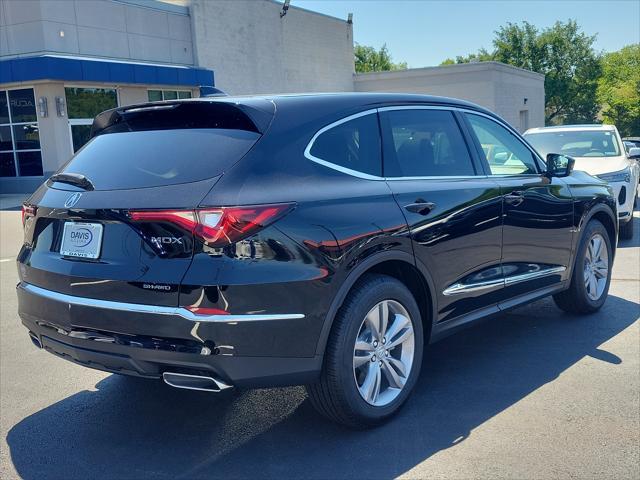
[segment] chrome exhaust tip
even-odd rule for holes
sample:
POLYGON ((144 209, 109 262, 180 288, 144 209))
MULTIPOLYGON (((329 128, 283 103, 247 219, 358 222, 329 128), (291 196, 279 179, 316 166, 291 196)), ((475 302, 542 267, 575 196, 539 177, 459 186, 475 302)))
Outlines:
POLYGON ((43 347, 41 342, 36 334, 30 331, 28 333, 32 342, 37 348, 42 349, 43 347))
POLYGON ((233 386, 213 377, 196 375, 171 372, 164 372, 162 375, 163 381, 168 385, 172 387, 191 390, 214 392, 219 392, 228 389, 233 388, 233 386))

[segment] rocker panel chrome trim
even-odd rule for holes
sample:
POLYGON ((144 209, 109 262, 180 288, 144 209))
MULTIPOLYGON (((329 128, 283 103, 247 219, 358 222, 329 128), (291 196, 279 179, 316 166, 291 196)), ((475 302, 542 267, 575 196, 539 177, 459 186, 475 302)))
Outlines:
POLYGON ((564 266, 559 266, 557 267, 552 267, 541 270, 510 276, 502 279, 490 280, 481 282, 469 283, 471 284, 456 283, 450 286, 443 291, 443 295, 450 296, 465 293, 474 292, 501 286, 502 287, 513 284, 536 279, 564 272, 567 268, 564 266))

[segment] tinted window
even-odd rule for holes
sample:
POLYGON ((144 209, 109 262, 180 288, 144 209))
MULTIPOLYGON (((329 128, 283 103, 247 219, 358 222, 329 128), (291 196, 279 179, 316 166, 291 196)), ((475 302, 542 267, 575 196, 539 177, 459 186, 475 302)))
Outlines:
POLYGON ((97 190, 126 189, 185 183, 207 179, 218 175, 246 154, 259 137, 258 133, 241 130, 211 129, 174 129, 116 133, 100 135, 88 142, 61 171, 82 174, 92 181, 97 190))
POLYGON ((28 89, 10 90, 8 93, 9 103, 12 123, 29 122, 37 121, 35 101, 34 96, 33 89, 27 88, 28 89))
POLYGON ((590 157, 617 156, 621 154, 613 131, 576 131, 533 133, 524 136, 545 159, 548 153, 559 153, 564 155, 590 157))
POLYGON ((491 173, 495 175, 524 174, 534 174, 538 172, 536 159, 530 149, 519 139, 505 128, 494 121, 482 116, 471 114, 466 115, 480 144, 484 155, 489 165, 491 173))
POLYGON ((377 114, 370 114, 344 122, 335 126, 324 132, 317 137, 311 148, 310 153, 315 158, 346 168, 371 175, 380 176, 382 172, 381 151, 377 114))
POLYGON ((384 173, 385 177, 420 176, 466 176, 475 174, 473 163, 461 133, 452 112, 441 110, 417 109, 385 111, 382 118, 385 129, 390 134, 384 146, 384 173))

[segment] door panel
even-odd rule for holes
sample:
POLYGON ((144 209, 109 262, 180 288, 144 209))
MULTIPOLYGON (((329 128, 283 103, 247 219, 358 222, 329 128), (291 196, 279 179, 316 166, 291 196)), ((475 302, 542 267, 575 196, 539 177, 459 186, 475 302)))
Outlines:
POLYGON ((571 256, 573 228, 573 200, 571 192, 562 179, 550 178, 543 174, 541 162, 533 151, 514 133, 490 118, 474 114, 464 114, 475 137, 477 150, 494 180, 498 183, 503 200, 503 221, 502 266, 505 278, 504 298, 507 299, 555 284, 568 277, 567 269, 571 256))
POLYGON ((487 307, 496 307, 499 292, 504 286, 500 265, 501 243, 502 201, 497 183, 483 176, 476 176, 480 169, 473 150, 465 140, 453 113, 445 109, 406 107, 389 109, 381 112, 380 117, 383 134, 384 176, 406 218, 410 229, 415 256, 431 273, 436 287, 437 321, 445 321, 487 307))
POLYGON ((572 249, 573 221, 573 200, 570 190, 562 180, 557 178, 550 179, 543 175, 529 176, 496 178, 505 200, 504 202, 502 264, 507 282, 505 289, 505 298, 520 295, 532 290, 549 286, 567 278, 572 249))
POLYGON ((467 313, 496 304, 499 300, 499 293, 503 286, 503 278, 500 269, 501 242, 502 228, 501 224, 502 202, 499 189, 493 181, 485 178, 472 179, 458 179, 400 180, 388 182, 399 205, 404 211, 411 233, 416 259, 427 267, 435 281, 438 312, 438 321, 448 320, 467 313), (428 213, 422 214, 410 211, 404 207, 422 199, 435 205, 428 213))

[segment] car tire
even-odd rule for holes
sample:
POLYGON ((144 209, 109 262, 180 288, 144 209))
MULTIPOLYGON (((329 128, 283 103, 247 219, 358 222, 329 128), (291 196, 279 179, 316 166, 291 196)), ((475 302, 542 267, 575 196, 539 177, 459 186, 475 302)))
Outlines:
POLYGON ((631 218, 626 222, 620 225, 619 232, 620 239, 625 240, 629 240, 633 238, 634 230, 634 217, 632 212, 631 218))
POLYGON ((423 351, 423 331, 420 310, 412 294, 402 282, 390 276, 367 274, 351 289, 336 316, 326 348, 323 367, 319 381, 306 387, 311 402, 318 412, 333 421, 352 428, 362 429, 382 423, 394 414, 404 403, 415 386, 420 370, 423 351), (369 328, 386 308, 388 328, 384 329, 390 337, 387 342, 383 333, 374 334, 374 328, 369 328), (377 378, 378 394, 374 393, 365 399, 371 378, 377 378), (404 337, 404 342, 383 352, 382 342, 386 341, 387 346, 404 337), (400 388, 392 387, 391 379, 396 380, 393 372, 402 380, 400 388), (406 366, 409 353, 413 353, 410 367, 406 366), (411 328, 413 335, 412 348, 408 332, 411 328), (403 364, 399 371, 394 365, 403 364), (362 345, 368 342, 364 350, 362 345))
POLYGON ((596 220, 591 220, 586 226, 577 251, 570 285, 568 289, 553 296, 554 301, 558 307, 566 312, 576 314, 586 314, 598 311, 606 300, 611 280, 611 271, 613 260, 613 255, 610 236, 602 223, 596 220), (601 260, 606 263, 606 273, 603 273, 601 260), (598 242, 601 242, 600 250, 596 252, 598 242))

